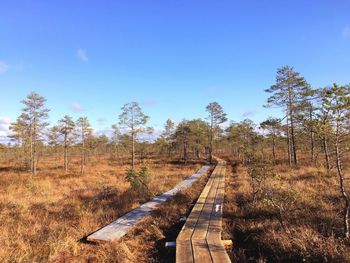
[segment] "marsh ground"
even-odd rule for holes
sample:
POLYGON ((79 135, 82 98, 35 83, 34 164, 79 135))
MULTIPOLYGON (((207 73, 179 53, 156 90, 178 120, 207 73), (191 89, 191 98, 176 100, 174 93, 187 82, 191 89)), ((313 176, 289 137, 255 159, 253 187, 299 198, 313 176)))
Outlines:
MULTIPOLYGON (((132 192, 124 176, 127 165, 104 158, 89 160, 84 175, 79 175, 79 159, 73 160, 71 164, 71 173, 65 174, 55 158, 49 158, 41 160, 38 176, 31 177, 29 173, 15 167, 8 166, 9 162, 0 163, 0 225, 2 233, 0 237, 0 262, 68 262, 72 261, 79 262, 88 261, 92 262, 111 261, 118 259, 125 262, 140 257, 140 248, 145 250, 142 256, 146 262, 151 255, 145 247, 150 246, 144 239, 142 242, 143 246, 137 248, 137 241, 122 242, 117 246, 109 244, 97 246, 78 241, 83 237, 110 222, 146 201, 148 197, 132 192)), ((150 189, 157 195, 170 189, 185 178, 191 175, 201 166, 197 163, 180 164, 161 161, 148 160, 149 165, 152 172, 150 183, 150 189)), ((155 229, 151 223, 141 235, 151 241, 152 237, 146 234, 155 229)), ((174 207, 169 213, 173 213, 178 209, 174 207)), ((167 215, 168 219, 170 220, 171 216, 167 215)))

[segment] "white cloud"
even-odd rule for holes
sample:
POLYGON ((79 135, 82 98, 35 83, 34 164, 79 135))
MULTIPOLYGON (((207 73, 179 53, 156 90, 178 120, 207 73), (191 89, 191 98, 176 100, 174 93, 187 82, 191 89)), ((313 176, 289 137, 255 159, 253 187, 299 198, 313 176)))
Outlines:
POLYGON ((84 50, 80 48, 78 48, 77 53, 77 55, 79 58, 80 59, 84 62, 87 62, 88 60, 87 52, 84 50))
POLYGON ((109 129, 103 129, 99 130, 96 130, 93 132, 95 136, 99 136, 104 135, 111 139, 113 136, 113 130, 109 129))
POLYGON ((342 34, 343 38, 350 38, 350 26, 347 26, 343 29, 342 34))
POLYGON ((11 143, 10 137, 9 139, 7 136, 0 136, 0 144, 6 144, 11 143))
POLYGON ((10 134, 10 130, 9 128, 11 121, 10 117, 4 116, 0 116, 0 136, 4 136, 4 137, 9 135, 10 134))
POLYGON ((86 111, 84 107, 78 102, 73 102, 71 106, 71 108, 74 112, 79 113, 84 112, 86 111))
POLYGON ((101 117, 97 119, 97 121, 98 125, 102 126, 102 125, 106 124, 107 120, 105 118, 101 117))
POLYGON ((216 86, 211 86, 207 87, 203 89, 203 93, 207 95, 215 95, 220 92, 220 88, 219 88, 216 86))
POLYGON ((7 72, 9 67, 10 66, 3 61, 0 61, 0 74, 3 74, 7 72))
POLYGON ((257 112, 255 111, 257 110, 250 110, 248 111, 247 111, 242 114, 242 117, 250 117, 255 116, 257 112))
POLYGON ((148 99, 146 100, 145 100, 141 103, 145 106, 153 106, 157 104, 159 102, 156 100, 152 99, 148 99))

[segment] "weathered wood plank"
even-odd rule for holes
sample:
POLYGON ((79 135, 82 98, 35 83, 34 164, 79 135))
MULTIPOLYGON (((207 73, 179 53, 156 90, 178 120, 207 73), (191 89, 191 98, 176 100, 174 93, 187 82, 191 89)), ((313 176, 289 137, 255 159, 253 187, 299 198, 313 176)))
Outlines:
POLYGON ((226 251, 224 246, 221 240, 222 222, 222 209, 224 198, 225 176, 225 168, 224 166, 219 176, 219 185, 215 201, 215 208, 211 216, 210 223, 206 240, 210 251, 211 257, 213 262, 224 263, 231 262, 226 251))
POLYGON ((214 170, 200 196, 189 217, 179 235, 176 241, 176 262, 180 263, 187 262, 198 262, 202 263, 211 262, 231 262, 221 241, 222 221, 222 208, 224 197, 224 192, 225 168, 226 164, 223 160, 218 160, 218 164, 214 170))
POLYGON ((198 219, 205 203, 208 193, 211 188, 213 181, 212 177, 210 177, 200 196, 197 201, 190 214, 181 231, 181 233, 178 237, 176 241, 177 246, 176 253, 177 262, 186 263, 193 262, 193 254, 191 238, 196 227, 198 222, 198 219), (180 251, 182 253, 177 253, 180 251))
POLYGON ((146 216, 150 215, 151 211, 157 208, 158 205, 164 203, 170 198, 176 195, 180 191, 187 188, 191 185, 201 177, 209 170, 210 166, 206 166, 201 167, 197 172, 180 183, 171 190, 161 195, 156 197, 152 200, 142 205, 138 208, 131 211, 110 224, 106 226, 95 232, 87 237, 87 240, 92 241, 111 241, 116 240, 121 238, 133 227, 138 223, 146 216))
POLYGON ((191 239, 192 240, 193 256, 195 262, 211 262, 210 250, 206 241, 206 238, 210 221, 211 215, 214 207, 214 203, 217 189, 219 184, 218 175, 218 171, 219 167, 212 173, 213 181, 214 181, 208 194, 206 199, 205 204, 199 217, 198 222, 191 239))

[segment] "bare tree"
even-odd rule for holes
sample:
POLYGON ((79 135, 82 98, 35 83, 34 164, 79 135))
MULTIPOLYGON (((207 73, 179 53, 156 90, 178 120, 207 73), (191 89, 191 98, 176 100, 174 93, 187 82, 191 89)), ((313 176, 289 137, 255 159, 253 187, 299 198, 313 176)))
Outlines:
POLYGON ((128 131, 131 136, 132 146, 131 152, 132 158, 131 157, 132 165, 132 170, 136 169, 135 168, 135 142, 137 138, 137 135, 140 133, 151 132, 150 128, 146 127, 146 124, 149 118, 148 116, 147 116, 143 113, 141 108, 137 102, 132 102, 127 104, 126 104, 121 108, 122 112, 119 116, 119 124, 126 127, 128 131))

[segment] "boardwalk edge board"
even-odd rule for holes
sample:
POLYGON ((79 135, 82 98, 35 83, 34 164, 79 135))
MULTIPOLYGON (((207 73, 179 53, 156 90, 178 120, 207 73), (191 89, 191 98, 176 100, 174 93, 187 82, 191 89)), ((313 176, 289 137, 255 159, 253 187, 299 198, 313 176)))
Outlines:
POLYGON ((141 221, 144 217, 150 215, 151 211, 156 209, 158 205, 165 203, 169 198, 173 197, 180 191, 187 188, 209 171, 210 167, 209 165, 205 165, 199 169, 196 173, 191 176, 187 178, 170 190, 157 197, 124 215, 108 225, 98 230, 92 234, 87 237, 87 241, 115 241, 121 238, 126 235, 128 231, 141 221))

